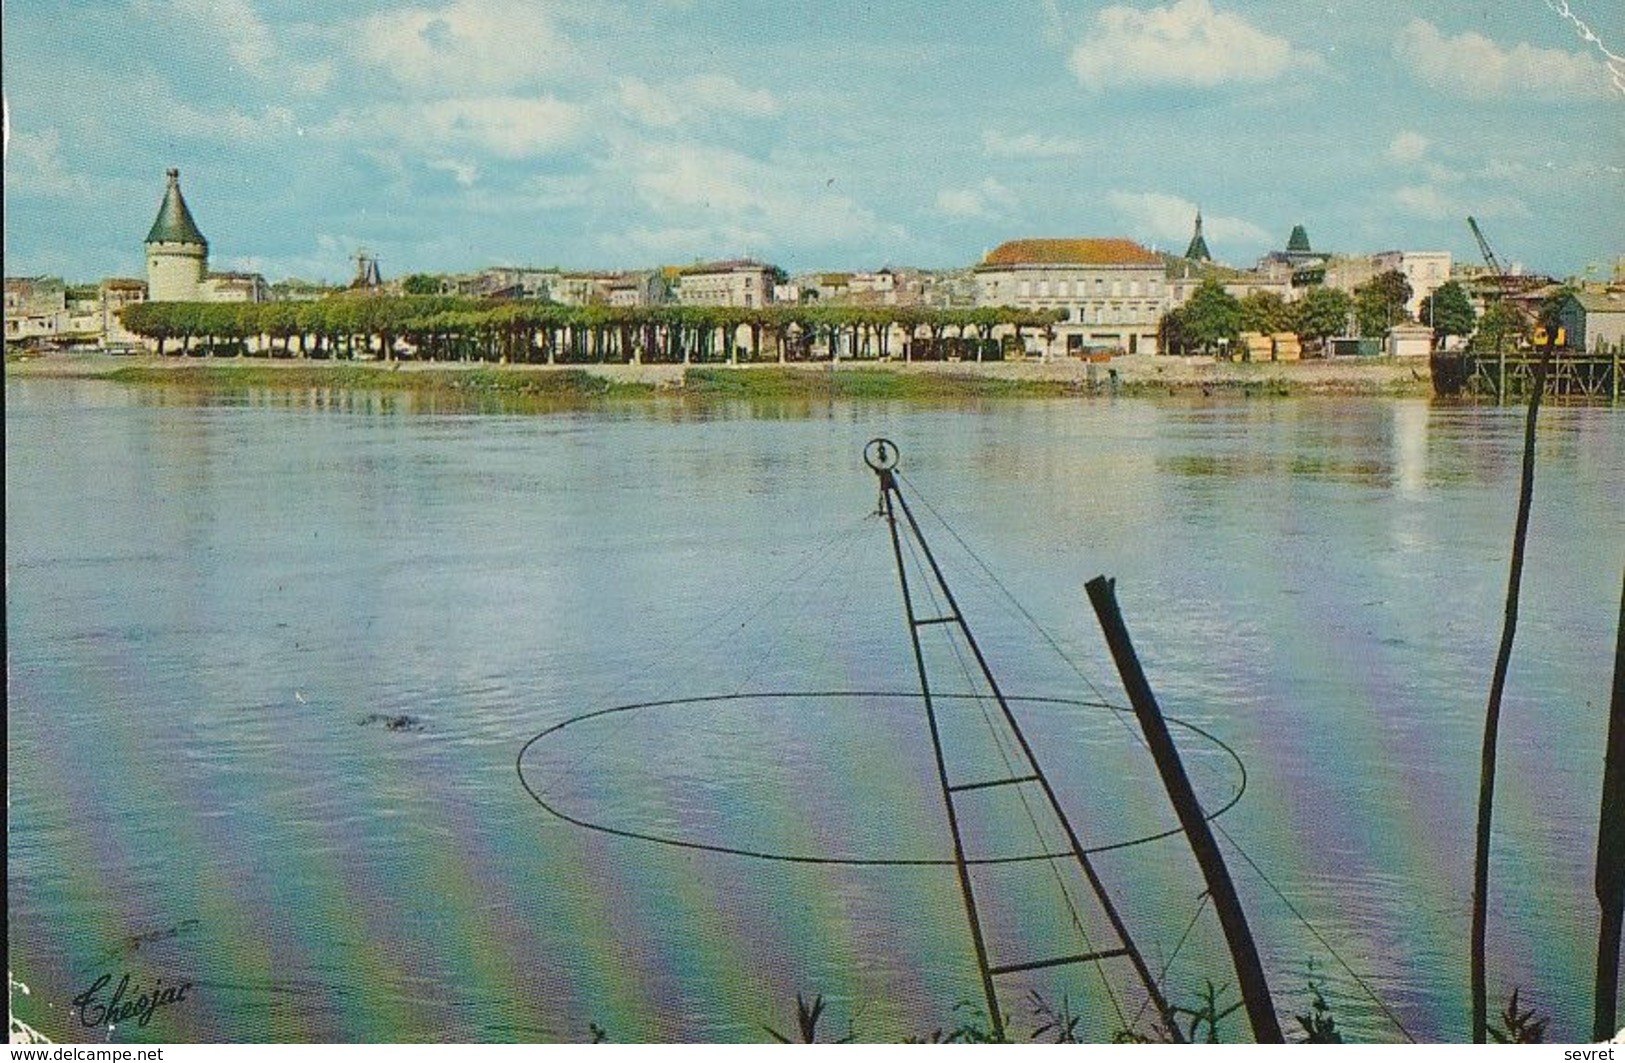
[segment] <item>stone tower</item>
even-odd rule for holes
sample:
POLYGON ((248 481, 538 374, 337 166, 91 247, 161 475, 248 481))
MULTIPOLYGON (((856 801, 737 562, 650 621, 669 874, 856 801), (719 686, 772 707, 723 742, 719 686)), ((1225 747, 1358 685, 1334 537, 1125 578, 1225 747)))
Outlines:
POLYGON ((181 194, 178 169, 168 169, 167 188, 156 219, 145 241, 149 301, 195 301, 203 298, 202 284, 207 268, 208 245, 191 215, 181 194))

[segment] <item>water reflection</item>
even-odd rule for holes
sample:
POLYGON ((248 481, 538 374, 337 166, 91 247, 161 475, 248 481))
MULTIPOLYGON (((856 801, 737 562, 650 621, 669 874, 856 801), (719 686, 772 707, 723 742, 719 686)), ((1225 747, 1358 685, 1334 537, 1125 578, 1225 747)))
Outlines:
MULTIPOLYGON (((1354 1037, 1395 1039, 1396 1029, 1325 949, 1336 949, 1419 1038, 1461 1039, 1465 1026, 1464 904, 1481 708, 1496 636, 1521 432, 1519 411, 1361 400, 1055 401, 974 404, 643 402, 529 413, 477 398, 366 391, 253 391, 219 403, 182 390, 34 380, 7 382, 11 962, 42 1001, 72 998, 89 966, 125 941, 141 977, 186 976, 203 988, 196 1009, 117 1039, 585 1039, 594 1021, 619 1038, 756 1039, 798 993, 820 992, 868 1038, 895 1038, 947 1025, 976 986, 953 874, 849 868, 771 870, 584 835, 541 814, 518 785, 516 751, 536 732, 577 713, 636 700, 768 689, 892 689, 913 669, 862 442, 885 433, 904 448, 904 475, 988 655, 1017 693, 1085 697, 1117 687, 1080 589, 1090 575, 1111 573, 1164 707, 1223 736, 1247 761, 1250 788, 1225 827, 1273 884, 1235 868, 1284 1007, 1300 1007, 1309 959, 1354 1037), (422 729, 361 725, 404 715, 422 729), (1004 594, 1047 629, 1060 657, 1004 594)), ((1535 522, 1515 679, 1504 711, 1494 970, 1532 992, 1568 1036, 1587 1026, 1596 757, 1611 663, 1595 635, 1617 623, 1619 544, 1625 540, 1625 432, 1615 410, 1543 410, 1535 522)), ((639 730, 604 728, 555 751, 559 791, 595 813, 821 848, 850 842, 901 852, 940 852, 942 827, 918 717, 825 709, 649 719, 639 730)), ((1024 720, 1090 836, 1109 840, 1168 817, 1131 737, 1107 722, 1037 711, 1024 720)), ((1101 861, 1135 933, 1155 955, 1171 955, 1200 900, 1186 855, 1176 846, 1101 861)), ((1206 918, 1193 926, 1168 983, 1187 1000, 1225 972, 1218 932, 1206 918)), ((996 924, 1019 952, 1052 915, 1012 884, 996 924)), ((1187 749, 1203 794, 1228 792, 1225 766, 1187 749)), ((1087 983, 1033 984, 1099 1003, 1087 983)))

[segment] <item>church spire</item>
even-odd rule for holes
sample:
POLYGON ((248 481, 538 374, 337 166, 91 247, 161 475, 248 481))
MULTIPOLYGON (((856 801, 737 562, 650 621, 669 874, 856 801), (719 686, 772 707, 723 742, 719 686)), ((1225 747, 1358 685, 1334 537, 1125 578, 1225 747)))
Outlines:
POLYGON ((1194 234, 1184 256, 1187 260, 1212 262, 1212 257, 1206 244, 1203 234, 1203 225, 1201 212, 1198 208, 1195 219, 1194 234))

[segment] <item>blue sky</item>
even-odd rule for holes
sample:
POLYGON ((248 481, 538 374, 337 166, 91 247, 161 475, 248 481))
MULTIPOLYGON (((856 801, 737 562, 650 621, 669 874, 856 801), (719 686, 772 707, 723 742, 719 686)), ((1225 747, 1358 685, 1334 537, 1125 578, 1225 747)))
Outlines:
POLYGON ((1563 277, 1625 255, 1625 61, 1623 0, 1412 1, 1180 0, 859 3, 852 0, 417 0, 411 3, 312 4, 293 0, 10 0, 4 5, 3 82, 10 123, 5 162, 5 273, 137 276, 168 166, 176 166, 217 268, 258 269, 272 278, 346 279, 357 247, 379 254, 385 273, 460 271, 494 263, 623 268, 747 254, 799 269, 969 265, 1002 240, 1027 236, 1124 236, 1182 251, 1198 204, 1216 258, 1248 265, 1303 222, 1317 250, 1442 250, 1480 261, 1464 218, 1475 214, 1500 256, 1563 277))

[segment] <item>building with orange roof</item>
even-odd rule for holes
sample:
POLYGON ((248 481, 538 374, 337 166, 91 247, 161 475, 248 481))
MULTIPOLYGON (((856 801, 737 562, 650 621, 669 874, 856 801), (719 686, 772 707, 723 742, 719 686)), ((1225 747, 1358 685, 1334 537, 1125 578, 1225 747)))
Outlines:
POLYGON ((1156 353, 1159 320, 1166 308, 1167 290, 1163 258, 1132 240, 1121 238, 1013 239, 992 250, 975 269, 978 306, 1060 311, 1065 317, 1055 328, 1055 344, 1074 357, 1089 352, 1156 353))

